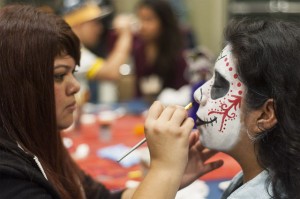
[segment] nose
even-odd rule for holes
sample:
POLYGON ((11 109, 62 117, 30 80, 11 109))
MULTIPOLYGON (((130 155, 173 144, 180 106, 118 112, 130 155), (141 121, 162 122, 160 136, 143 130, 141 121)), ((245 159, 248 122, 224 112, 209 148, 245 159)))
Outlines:
POLYGON ((79 92, 80 88, 80 84, 78 80, 74 77, 72 77, 72 79, 70 81, 69 86, 67 92, 68 90, 68 95, 73 95, 79 92))
POLYGON ((207 101, 207 97, 203 92, 203 88, 201 87, 197 89, 194 93, 194 98, 197 103, 199 103, 200 106, 204 106, 205 105, 207 101))

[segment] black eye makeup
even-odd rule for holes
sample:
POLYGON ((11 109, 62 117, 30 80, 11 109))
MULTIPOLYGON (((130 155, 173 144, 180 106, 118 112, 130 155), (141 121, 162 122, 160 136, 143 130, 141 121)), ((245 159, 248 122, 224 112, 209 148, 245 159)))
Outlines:
POLYGON ((224 96, 228 93, 230 85, 228 81, 219 73, 216 70, 215 75, 214 84, 212 85, 211 92, 211 98, 215 100, 224 96))

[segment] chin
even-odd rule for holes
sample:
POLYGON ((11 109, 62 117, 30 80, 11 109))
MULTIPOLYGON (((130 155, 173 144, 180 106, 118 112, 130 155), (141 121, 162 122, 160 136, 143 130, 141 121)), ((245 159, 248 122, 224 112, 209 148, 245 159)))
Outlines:
POLYGON ((222 135, 219 135, 215 133, 212 129, 208 129, 204 127, 201 128, 200 140, 201 144, 205 147, 209 149, 218 151, 222 152, 226 152, 226 151, 230 150, 231 147, 229 143, 224 140, 223 141, 222 135))

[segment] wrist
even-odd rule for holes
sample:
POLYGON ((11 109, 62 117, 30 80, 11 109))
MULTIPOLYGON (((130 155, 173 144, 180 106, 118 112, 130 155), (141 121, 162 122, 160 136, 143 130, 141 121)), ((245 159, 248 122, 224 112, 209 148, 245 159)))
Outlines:
POLYGON ((158 169, 163 171, 164 170, 168 171, 169 172, 180 173, 184 173, 188 160, 188 153, 184 153, 180 155, 180 153, 177 153, 177 155, 175 158, 174 154, 170 156, 166 156, 165 158, 158 158, 152 157, 150 163, 150 168, 153 168, 154 170, 158 169))
POLYGON ((160 175, 168 176, 173 177, 179 177, 181 180, 181 177, 184 173, 186 165, 186 164, 183 165, 182 163, 178 164, 175 163, 171 165, 161 164, 163 163, 157 163, 152 161, 150 165, 150 167, 149 171, 152 171, 154 174, 154 172, 160 175))

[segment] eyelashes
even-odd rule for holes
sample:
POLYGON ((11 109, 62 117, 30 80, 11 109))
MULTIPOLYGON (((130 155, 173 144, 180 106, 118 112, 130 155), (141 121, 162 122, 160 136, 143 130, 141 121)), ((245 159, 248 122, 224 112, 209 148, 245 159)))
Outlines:
MULTIPOLYGON (((66 76, 70 73, 67 71, 63 72, 62 72, 55 74, 54 75, 54 80, 57 82, 62 82, 64 80, 65 76, 66 76)), ((74 77, 75 77, 75 73, 79 71, 75 69, 74 68, 71 72, 74 77)))
POLYGON ((54 80, 57 82, 62 82, 63 81, 66 74, 62 73, 64 74, 55 74, 54 76, 54 80))

